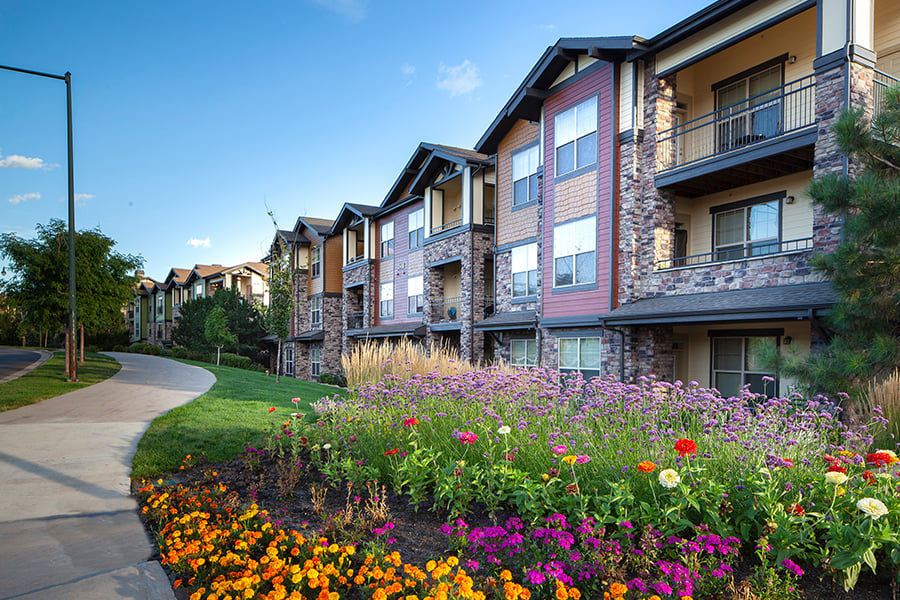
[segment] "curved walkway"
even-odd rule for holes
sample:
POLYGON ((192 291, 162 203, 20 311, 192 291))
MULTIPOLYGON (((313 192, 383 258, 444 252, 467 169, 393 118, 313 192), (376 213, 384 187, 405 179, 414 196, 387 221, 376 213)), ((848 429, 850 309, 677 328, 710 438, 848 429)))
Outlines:
POLYGON ((109 599, 175 598, 168 581, 158 562, 147 562, 154 550, 138 516, 136 501, 130 495, 130 468, 137 443, 152 419, 205 393, 215 381, 215 376, 203 369, 156 357, 124 353, 108 353, 123 366, 117 374, 102 383, 0 414, 0 549, 0 599, 76 598, 109 599))

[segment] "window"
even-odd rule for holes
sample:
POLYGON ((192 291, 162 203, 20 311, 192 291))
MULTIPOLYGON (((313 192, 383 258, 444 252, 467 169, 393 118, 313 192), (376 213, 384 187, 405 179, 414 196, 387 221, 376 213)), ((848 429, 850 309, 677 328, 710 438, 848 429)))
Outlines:
POLYGON ((597 137, 597 96, 556 115, 554 123, 554 129, 556 164, 556 174, 561 175, 592 164, 597 161, 598 148, 597 137))
POLYGON ((382 283, 380 287, 380 317, 385 318, 393 318, 393 281, 385 283, 382 283))
POLYGON ((320 276, 321 272, 320 246, 314 246, 310 248, 310 273, 313 278, 320 276))
POLYGON ((518 297, 535 296, 537 293, 538 270, 537 269, 537 243, 533 243, 516 247, 511 250, 512 276, 512 295, 514 298, 518 297))
POLYGON ((534 146, 513 154, 512 159, 513 201, 513 206, 523 204, 538 198, 538 177, 537 173, 539 164, 539 145, 534 146))
POLYGON ((310 372, 313 377, 319 377, 321 370, 321 348, 316 345, 310 347, 310 372))
POLYGON ((194 292, 195 298, 199 298, 203 296, 203 282, 199 282, 195 284, 194 288, 194 292))
POLYGON ((410 249, 422 247, 424 239, 424 207, 417 210, 412 212, 408 216, 409 246, 410 249))
POLYGON ((381 225, 381 257, 388 257, 393 255, 394 241, 394 223, 392 221, 381 225))
POLYGON ((776 342, 776 337, 736 337, 713 337, 712 342, 713 368, 712 379, 713 385, 725 397, 739 396, 742 386, 750 384, 750 392, 772 396, 777 395, 777 382, 764 380, 770 378, 774 381, 774 374, 763 367, 758 359, 758 354, 761 349, 776 342))
POLYGON ((783 82, 782 74, 783 62, 772 65, 770 61, 767 66, 763 65, 746 74, 736 76, 715 87, 718 128, 717 130, 719 151, 724 152, 757 141, 778 135, 781 129, 781 102, 779 90, 783 82))
POLYGON ((513 339, 511 342, 511 351, 510 360, 511 366, 520 367, 529 367, 536 366, 536 340, 532 339, 513 339))
POLYGON ((294 377, 294 348, 291 346, 284 346, 283 350, 284 354, 284 362, 283 369, 285 376, 294 377))
POLYGON ((156 302, 156 312, 157 320, 164 320, 164 314, 165 310, 164 297, 163 295, 157 295, 156 302))
POLYGON ((422 313, 424 308, 423 279, 422 275, 408 277, 408 314, 415 314, 422 313))
POLYGON ((780 199, 752 205, 714 212, 714 247, 716 260, 730 260, 773 253, 779 251, 780 199))
POLYGON ((318 327, 322 325, 321 297, 315 296, 310 298, 311 324, 312 327, 318 327))
POLYGON ((601 353, 600 338, 560 338, 559 343, 559 369, 561 373, 580 372, 586 380, 600 375, 600 367, 601 353))
POLYGON ((596 274, 596 216, 585 219, 565 223, 554 228, 554 287, 559 287, 594 282, 596 274))

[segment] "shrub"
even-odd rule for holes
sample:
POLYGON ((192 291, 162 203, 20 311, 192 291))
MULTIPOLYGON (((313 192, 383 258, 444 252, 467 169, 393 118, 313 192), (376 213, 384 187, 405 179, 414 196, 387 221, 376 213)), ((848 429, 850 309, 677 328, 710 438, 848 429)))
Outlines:
MULTIPOLYGON (((220 363, 222 366, 226 366, 259 372, 262 372, 266 369, 261 365, 254 363, 251 358, 231 353, 222 353, 220 357, 220 363)), ((215 362, 211 360, 210 362, 215 362)))
POLYGON ((128 350, 129 349, 125 346, 120 344, 116 344, 118 345, 113 346, 112 351, 115 352, 127 352, 128 350))
POLYGON ((161 353, 161 349, 157 346, 151 344, 139 343, 133 343, 128 347, 127 351, 133 353, 138 353, 151 355, 155 356, 159 356, 161 353))
POLYGON ((176 346, 172 348, 172 357, 182 359, 192 360, 200 362, 209 362, 209 356, 202 352, 187 349, 186 347, 176 346))
POLYGON ((347 382, 346 377, 342 374, 337 374, 323 373, 318 376, 317 380, 319 383, 338 386, 343 387, 347 387, 347 382))

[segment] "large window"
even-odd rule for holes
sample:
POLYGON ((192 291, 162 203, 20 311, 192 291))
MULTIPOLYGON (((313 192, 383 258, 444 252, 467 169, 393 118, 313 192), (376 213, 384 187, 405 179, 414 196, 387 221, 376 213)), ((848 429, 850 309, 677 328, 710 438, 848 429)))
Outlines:
POLYGON ((294 376, 294 350, 292 346, 284 346, 283 350, 284 360, 284 372, 285 376, 292 377, 294 376))
POLYGON ((536 296, 538 289, 537 248, 536 242, 526 245, 514 247, 511 252, 512 288, 512 294, 514 298, 519 297, 536 296))
POLYGON ((318 277, 321 273, 320 246, 313 246, 310 250, 310 273, 312 278, 318 277))
POLYGON ((407 282, 408 296, 408 314, 415 314, 422 313, 424 309, 423 278, 422 274, 417 276, 409 277, 407 282))
POLYGON ((537 347, 535 339, 513 339, 511 342, 511 349, 510 360, 511 366, 520 367, 529 367, 536 366, 537 347))
POLYGON ((561 287, 594 282, 596 277, 596 217, 591 217, 570 222, 555 227, 553 240, 554 256, 554 287, 561 287))
POLYGON ((385 318, 392 318, 394 313, 394 294, 393 281, 390 282, 382 283, 380 287, 380 317, 385 318))
POLYGON ((386 223, 381 225, 381 244, 380 246, 381 250, 380 257, 388 257, 393 255, 394 251, 394 223, 393 221, 386 223))
POLYGON ((318 327, 322 325, 321 296, 314 296, 310 298, 310 318, 312 327, 318 327))
POLYGON ((424 207, 412 212, 408 216, 409 245, 409 249, 419 248, 423 245, 424 237, 424 207))
POLYGON ((319 345, 314 345, 310 347, 310 372, 313 377, 318 377, 321 371, 321 349, 319 345))
POLYGON ((513 206, 523 204, 538 198, 538 177, 537 173, 539 165, 539 145, 534 146, 512 154, 513 202, 513 206))
POLYGON ((164 295, 157 294, 156 301, 156 316, 157 320, 164 320, 165 305, 164 302, 164 295))
POLYGON ((720 210, 714 213, 714 247, 716 260, 730 260, 753 256, 758 256, 777 252, 779 248, 780 212, 780 198, 766 202, 724 210, 720 210))
POLYGON ((779 62, 774 65, 770 62, 755 69, 738 75, 714 87, 716 102, 718 126, 717 132, 719 152, 725 151, 780 134, 782 127, 782 110, 779 90, 783 83, 782 71, 784 65, 779 62))
POLYGON ((571 372, 581 372, 583 377, 587 379, 600 375, 601 346, 599 338, 560 338, 559 343, 559 371, 564 373, 571 372))
POLYGON ((554 129, 556 164, 556 174, 561 175, 592 164, 596 162, 598 153, 597 128, 597 97, 595 96, 567 110, 557 114, 554 121, 554 129))
POLYGON ((777 393, 777 386, 774 380, 774 373, 763 366, 759 359, 759 354, 763 348, 776 342, 776 337, 770 336, 751 337, 745 336, 724 337, 712 337, 712 384, 725 397, 739 396, 742 386, 749 383, 751 392, 774 397, 777 393))

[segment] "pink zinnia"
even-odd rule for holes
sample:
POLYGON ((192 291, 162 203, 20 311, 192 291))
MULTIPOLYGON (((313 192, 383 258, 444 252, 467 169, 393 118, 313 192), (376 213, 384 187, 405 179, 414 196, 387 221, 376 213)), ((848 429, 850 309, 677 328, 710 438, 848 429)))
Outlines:
POLYGON ((556 454, 559 455, 565 454, 566 450, 566 446, 564 445, 559 445, 551 447, 551 451, 556 454))
POLYGON ((458 438, 461 444, 473 444, 477 441, 478 437, 474 432, 468 431, 470 432, 464 432, 460 433, 458 438))
POLYGON ((591 458, 587 455, 580 455, 575 459, 576 464, 582 464, 590 462, 591 458))

